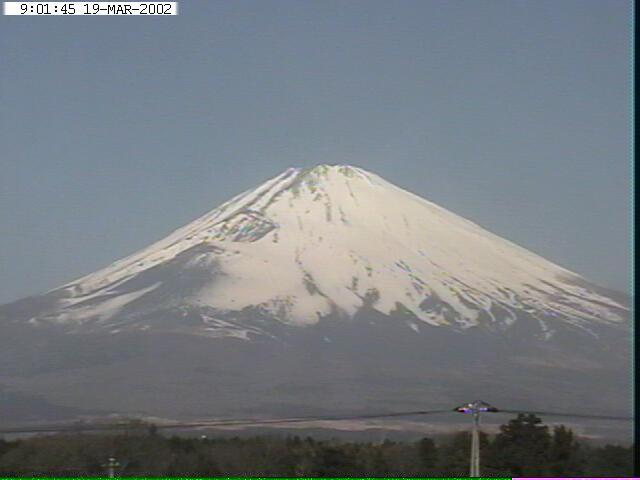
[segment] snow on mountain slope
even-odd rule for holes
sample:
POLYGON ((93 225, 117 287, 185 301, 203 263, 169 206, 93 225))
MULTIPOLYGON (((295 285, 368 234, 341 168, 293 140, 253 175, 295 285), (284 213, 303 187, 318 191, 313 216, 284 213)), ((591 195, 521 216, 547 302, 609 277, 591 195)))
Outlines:
MULTIPOLYGON (((156 243, 105 268, 50 292, 59 296, 55 307, 30 319, 34 324, 41 321, 77 325, 97 322, 112 326, 121 324, 123 318, 136 318, 158 309, 179 309, 186 318, 188 311, 197 309, 213 335, 235 335, 245 338, 249 329, 240 330, 227 323, 233 312, 252 310, 288 325, 310 325, 331 314, 349 317, 365 306, 386 314, 407 314, 416 330, 417 322, 463 329, 482 324, 509 326, 523 313, 538 321, 541 329, 551 336, 550 318, 590 331, 592 325, 621 324, 625 319, 627 306, 593 289, 579 276, 485 230, 479 226, 357 167, 322 165, 309 170, 289 169, 258 187, 236 197, 156 243)), ((147 320, 135 326, 140 329, 154 328, 147 320)))

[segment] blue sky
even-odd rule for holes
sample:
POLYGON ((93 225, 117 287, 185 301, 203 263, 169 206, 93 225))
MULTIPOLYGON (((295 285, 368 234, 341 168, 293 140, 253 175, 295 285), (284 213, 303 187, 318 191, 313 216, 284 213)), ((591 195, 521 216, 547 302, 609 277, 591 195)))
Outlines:
POLYGON ((356 164, 377 174, 602 285, 629 291, 630 251, 631 3, 626 1, 521 1, 389 0, 181 1, 178 17, 0 17, 0 283, 0 303, 41 292, 93 271, 146 245, 233 196, 290 167, 329 163, 356 164))

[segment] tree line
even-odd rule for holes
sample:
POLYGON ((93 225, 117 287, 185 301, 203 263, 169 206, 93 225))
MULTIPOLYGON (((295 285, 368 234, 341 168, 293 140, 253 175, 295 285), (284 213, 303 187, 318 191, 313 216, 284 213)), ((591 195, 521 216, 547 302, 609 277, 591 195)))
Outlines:
MULTIPOLYGON (((0 439, 0 476, 105 476, 109 456, 118 460, 114 469, 116 476, 306 476, 324 477, 347 476, 389 476, 404 477, 469 476, 470 432, 459 432, 437 442, 427 437, 415 442, 386 441, 377 443, 318 440, 311 438, 268 436, 244 438, 196 438, 161 435, 152 425, 143 431, 114 434, 63 434, 40 436, 10 441, 0 439)), ((594 446, 578 440, 571 429, 561 425, 550 429, 536 415, 519 415, 500 427, 500 433, 491 437, 480 433, 481 475, 499 477, 630 477, 633 473, 633 448, 616 445, 594 446)))

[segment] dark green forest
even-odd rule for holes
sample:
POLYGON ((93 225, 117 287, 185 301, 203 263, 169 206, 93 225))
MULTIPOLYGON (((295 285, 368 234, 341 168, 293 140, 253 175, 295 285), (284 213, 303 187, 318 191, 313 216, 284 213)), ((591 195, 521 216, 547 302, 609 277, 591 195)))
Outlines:
MULTIPOLYGON (((248 438, 197 438, 166 436, 152 426, 141 431, 112 434, 64 434, 40 436, 10 441, 0 439, 0 476, 105 476, 108 458, 113 456, 119 465, 115 469, 116 476, 374 476, 468 476, 471 433, 460 432, 437 442, 427 437, 413 443, 388 441, 373 443, 334 441, 295 437, 259 436, 248 438)), ((491 437, 481 433, 481 472, 483 476, 567 477, 632 476, 633 448, 615 445, 595 446, 577 440, 573 432, 564 426, 549 428, 535 415, 520 415, 500 427, 500 433, 491 437)))

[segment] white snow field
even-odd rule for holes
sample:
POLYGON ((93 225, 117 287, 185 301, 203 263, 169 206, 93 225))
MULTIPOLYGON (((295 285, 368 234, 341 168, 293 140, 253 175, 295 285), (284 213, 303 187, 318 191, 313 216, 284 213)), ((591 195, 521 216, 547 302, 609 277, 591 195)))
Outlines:
POLYGON ((590 332, 589 325, 622 323, 627 307, 593 289, 581 277, 462 218, 437 205, 393 185, 374 174, 357 167, 321 165, 307 170, 291 168, 256 188, 239 195, 154 244, 103 269, 52 291, 65 293, 54 309, 41 319, 56 323, 108 322, 128 306, 145 299, 166 280, 156 274, 151 281, 135 280, 180 258, 180 279, 197 271, 197 281, 179 295, 171 295, 170 307, 209 308, 208 328, 218 334, 247 338, 215 317, 215 311, 224 314, 252 307, 284 324, 302 326, 317 323, 324 316, 335 314, 348 318, 365 306, 384 314, 399 312, 412 315, 411 329, 418 330, 418 323, 467 329, 485 323, 507 326, 515 321, 519 310, 527 313, 549 337, 554 332, 543 320, 555 317, 590 332))

